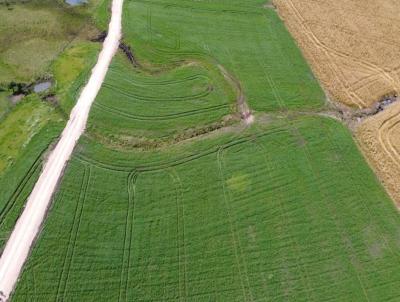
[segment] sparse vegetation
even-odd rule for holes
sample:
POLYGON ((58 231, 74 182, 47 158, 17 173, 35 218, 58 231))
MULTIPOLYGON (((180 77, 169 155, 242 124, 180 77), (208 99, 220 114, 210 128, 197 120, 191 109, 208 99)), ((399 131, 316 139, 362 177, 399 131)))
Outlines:
MULTIPOLYGON (((92 34, 96 32, 96 28, 89 22, 91 8, 84 9, 80 8, 69 8, 60 1, 37 0, 37 1, 18 2, 8 5, 0 5, 0 18, 2 21, 0 25, 0 66, 2 71, 0 74, 0 83, 8 83, 12 81, 19 82, 31 82, 49 71, 49 67, 59 54, 73 41, 78 37, 85 39, 92 34)), ((96 3, 101 0, 93 2, 96 3)))
POLYGON ((190 137, 189 133, 199 136, 208 125, 213 128, 224 119, 231 120, 230 116, 238 113, 238 102, 241 97, 247 103, 252 111, 283 111, 300 109, 309 110, 320 110, 324 104, 324 95, 292 40, 274 11, 265 8, 255 0, 243 4, 220 1, 215 3, 168 1, 126 1, 123 22, 125 48, 132 52, 131 62, 120 55, 115 58, 102 89, 92 110, 88 128, 96 137, 120 147, 158 145, 164 141, 175 142, 177 137, 190 137))

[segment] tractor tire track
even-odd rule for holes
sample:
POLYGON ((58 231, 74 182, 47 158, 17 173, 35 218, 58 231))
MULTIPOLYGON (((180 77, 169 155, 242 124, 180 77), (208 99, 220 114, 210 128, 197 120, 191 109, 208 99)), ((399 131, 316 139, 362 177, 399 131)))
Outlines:
POLYGON ((19 183, 11 196, 6 203, 5 206, 1 209, 0 214, 0 227, 2 226, 7 215, 10 212, 21 195, 27 184, 31 179, 33 175, 37 172, 40 166, 42 157, 44 150, 36 159, 29 169, 27 173, 19 183))
POLYGON ((178 174, 175 169, 170 169, 168 172, 174 183, 175 188, 176 200, 177 222, 176 221, 177 229, 177 248, 178 252, 179 272, 179 301, 186 301, 189 296, 188 290, 187 271, 187 254, 185 240, 185 213, 183 193, 183 185, 181 180, 178 174))
POLYGON ((128 119, 132 120, 145 121, 164 121, 187 117, 191 116, 220 110, 221 109, 228 109, 230 105, 228 104, 223 104, 202 108, 188 111, 162 115, 158 116, 147 116, 143 115, 131 114, 125 111, 121 110, 117 108, 113 108, 98 102, 94 104, 94 108, 95 108, 104 112, 112 114, 128 119))
POLYGON ((131 250, 133 233, 134 223, 134 215, 136 200, 135 202, 136 182, 139 175, 135 170, 129 174, 127 178, 128 198, 128 202, 126 215, 125 228, 123 247, 123 255, 121 268, 120 283, 120 287, 118 301, 128 301, 128 292, 129 274, 131 258, 131 250))

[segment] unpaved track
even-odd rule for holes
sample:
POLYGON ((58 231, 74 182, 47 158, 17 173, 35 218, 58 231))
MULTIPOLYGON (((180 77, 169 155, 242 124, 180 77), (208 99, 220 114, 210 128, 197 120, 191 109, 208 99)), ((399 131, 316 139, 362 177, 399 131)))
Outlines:
POLYGON ((118 48, 121 35, 121 20, 123 0, 113 0, 112 5, 112 15, 109 27, 108 35, 104 42, 102 51, 99 55, 97 63, 93 70, 90 78, 71 113, 70 118, 65 128, 57 145, 50 155, 48 160, 32 192, 27 201, 26 207, 17 222, 0 259, 0 288, 1 294, 0 301, 7 301, 8 298, 14 287, 36 237, 38 234, 57 184, 77 142, 83 132, 84 132, 90 108, 101 86, 107 72, 110 63, 114 55, 118 48))

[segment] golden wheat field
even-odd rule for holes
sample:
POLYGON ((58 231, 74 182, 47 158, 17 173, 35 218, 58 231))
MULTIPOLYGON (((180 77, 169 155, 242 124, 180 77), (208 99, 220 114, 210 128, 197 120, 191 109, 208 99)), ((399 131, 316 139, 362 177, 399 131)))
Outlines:
MULTIPOLYGON (((400 7, 397 0, 384 0, 380 1, 370 0, 340 0, 336 1, 326 0, 273 0, 280 15, 295 38, 329 96, 333 101, 357 108, 365 108, 374 106, 386 95, 393 95, 397 96, 400 90, 400 42, 398 38, 400 34, 400 7)), ((375 115, 365 118, 356 128, 355 133, 361 148, 370 163, 394 200, 400 206, 400 103, 395 103, 375 115)))
POLYGON ((369 106, 386 94, 400 91, 400 63, 398 59, 400 51, 400 42, 398 38, 400 34, 400 7, 397 0, 385 0, 381 1, 371 0, 340 0, 336 1, 326 0, 273 0, 290 31, 297 41, 317 76, 325 88, 329 96, 335 101, 361 108, 369 106))

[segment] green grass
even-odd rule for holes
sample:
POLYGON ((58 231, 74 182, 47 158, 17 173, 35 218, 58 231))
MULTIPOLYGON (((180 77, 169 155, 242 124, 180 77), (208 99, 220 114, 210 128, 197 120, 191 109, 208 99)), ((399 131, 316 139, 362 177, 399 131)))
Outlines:
MULTIPOLYGON (((265 1, 246 1, 230 0, 208 1, 170 0, 126 1, 124 11, 124 40, 132 46, 141 66, 133 67, 121 54, 116 56, 89 118, 89 132, 81 139, 68 166, 43 229, 25 267, 12 301, 327 301, 395 301, 399 299, 400 227, 397 210, 360 154, 349 131, 337 121, 314 114, 325 106, 323 93, 297 48, 274 11, 263 7, 265 1), (220 122, 226 115, 234 113, 238 81, 252 110, 269 114, 256 114, 256 121, 250 128, 238 124, 189 140, 179 141, 175 136, 220 122), (152 141, 166 139, 167 144, 134 149, 135 139, 152 141), (217 65, 223 66, 234 80, 228 81, 217 65)), ((59 103, 61 111, 68 113, 91 64, 90 60, 80 60, 81 53, 86 56, 97 50, 83 45, 69 51, 54 64, 54 73, 58 78, 56 87, 65 98, 59 103)), ((12 185, 0 199, 0 232, 6 237, 33 182, 39 166, 28 153, 31 162, 16 162, 17 190, 12 185)), ((105 3, 96 15, 98 24, 105 24, 105 3)), ((39 158, 45 148, 43 141, 33 139, 31 144, 37 141, 36 153, 39 158)), ((0 184, 6 184, 14 179, 2 177, 0 184)))
POLYGON ((91 69, 97 61, 97 55, 102 45, 89 42, 79 42, 74 44, 68 48, 55 60, 50 69, 54 77, 56 84, 56 94, 59 100, 58 106, 65 115, 69 114, 76 102, 81 88, 90 75, 91 69))
POLYGON ((274 10, 263 8, 266 1, 262 0, 238 1, 193 1, 159 0, 150 1, 128 0, 125 5, 123 22, 125 38, 134 48, 139 58, 147 59, 151 62, 161 64, 175 59, 199 57, 207 58, 222 65, 241 82, 250 106, 253 110, 264 111, 305 108, 312 109, 322 107, 324 100, 324 96, 300 52, 274 10))
MULTIPOLYGON (((50 122, 42 126, 32 137, 24 148, 18 149, 18 156, 13 159, 14 163, 7 169, 0 172, 0 249, 2 249, 19 216, 28 196, 32 189, 40 173, 44 157, 51 143, 55 141, 65 124, 58 122, 50 122)), ((4 150, 0 151, 3 155, 4 150)))
POLYGON ((51 89, 58 99, 58 106, 41 101, 37 95, 33 94, 23 99, 16 105, 12 104, 8 98, 11 92, 6 90, 0 92, 0 175, 4 174, 18 158, 33 137, 50 121, 58 120, 66 117, 76 100, 80 88, 87 78, 91 67, 96 59, 99 45, 84 41, 82 33, 88 25, 91 12, 95 10, 100 0, 93 1, 87 8, 69 8, 58 1, 37 0, 14 4, 8 6, 0 5, 0 64, 1 69, 0 82, 5 86, 12 81, 30 81, 37 77, 52 74, 52 78, 56 85, 51 89))
POLYGON ((61 122, 68 114, 76 100, 82 86, 87 78, 93 62, 97 58, 98 45, 87 43, 79 43, 66 50, 55 62, 51 68, 54 73, 54 77, 56 85, 53 89, 58 99, 58 105, 55 106, 39 99, 37 95, 33 94, 23 98, 17 105, 12 106, 5 95, 3 100, 4 104, 4 116, 0 121, 0 175, 5 173, 13 164, 28 145, 32 137, 36 135, 44 127, 50 122, 56 121, 61 122))
POLYGON ((264 8, 260 1, 249 1, 243 5, 222 1, 213 2, 195 1, 125 1, 123 23, 124 41, 132 47, 137 60, 140 66, 135 68, 120 55, 115 58, 91 114, 89 127, 100 140, 115 145, 139 145, 142 140, 167 140, 186 133, 201 132, 203 128, 220 122, 230 114, 235 114, 238 89, 242 89, 245 98, 253 111, 320 110, 324 105, 324 95, 318 84, 293 41, 274 11, 264 8), (219 66, 222 66, 233 80, 226 79, 219 66))
POLYGON ((182 130, 221 120, 233 110, 236 96, 234 89, 224 78, 220 71, 215 66, 199 61, 173 67, 171 70, 154 75, 133 68, 127 59, 119 54, 114 60, 100 94, 96 100, 92 110, 89 122, 90 129, 107 136, 118 137, 138 136, 147 138, 168 136, 181 132, 182 130))
POLYGON ((9 111, 11 106, 11 102, 10 102, 8 97, 9 95, 8 91, 0 91, 0 122, 4 116, 6 116, 9 111))
POLYGON ((94 26, 89 22, 91 15, 102 0, 90 1, 91 5, 84 8, 69 8, 60 1, 39 0, 14 4, 10 6, 0 5, 0 18, 2 21, 0 24, 0 67, 2 71, 0 74, 0 82, 5 84, 12 81, 21 82, 30 82, 47 74, 51 64, 57 57, 71 42, 77 38, 83 40, 94 31, 94 26))
POLYGON ((354 145, 350 133, 340 124, 330 119, 304 117, 290 121, 277 121, 268 126, 257 125, 240 133, 234 132, 196 142, 179 144, 163 151, 122 153, 104 149, 95 142, 84 140, 69 166, 42 234, 27 264, 12 301, 53 301, 60 299, 67 301, 303 301, 383 301, 398 299, 400 230, 397 211, 354 145))

